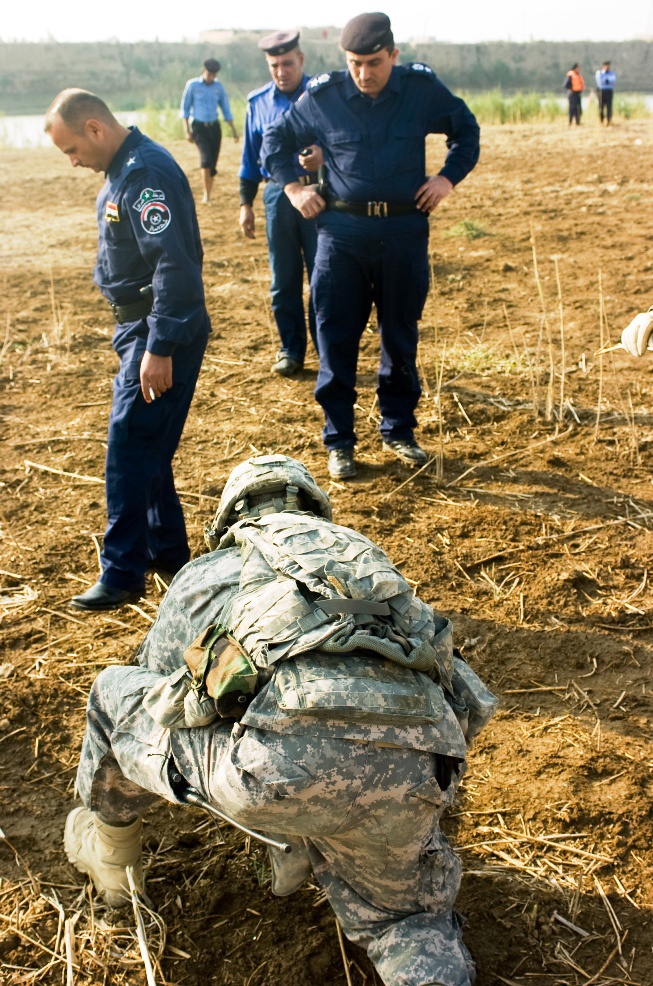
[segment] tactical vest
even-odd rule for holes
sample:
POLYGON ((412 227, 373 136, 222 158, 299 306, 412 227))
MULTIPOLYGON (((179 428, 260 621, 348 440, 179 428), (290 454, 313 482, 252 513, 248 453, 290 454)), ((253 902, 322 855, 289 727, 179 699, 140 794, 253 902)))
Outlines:
MULTIPOLYGON (((201 725, 214 718, 216 706, 206 699, 217 701, 220 713, 238 717, 244 711, 249 696, 274 673, 276 665, 297 657, 320 654, 322 667, 330 654, 341 678, 343 667, 336 656, 358 655, 366 667, 367 685, 351 691, 351 716, 366 719, 377 716, 399 717, 399 705, 405 722, 418 718, 436 720, 442 715, 434 707, 429 714, 418 675, 408 674, 406 679, 415 680, 415 709, 407 699, 392 699, 392 676, 382 668, 396 666, 422 673, 445 691, 456 714, 470 726, 469 701, 464 701, 459 659, 454 664, 452 624, 448 619, 435 615, 432 608, 415 596, 413 590, 382 549, 357 532, 307 513, 279 512, 255 519, 247 518, 234 525, 222 546, 240 546, 242 562, 240 585, 216 620, 185 654, 193 675, 192 685, 181 670, 144 703, 156 720, 167 726, 201 725), (376 664, 385 695, 379 708, 364 708, 363 692, 370 692, 376 664), (178 715, 162 715, 164 692, 170 701, 176 689, 178 715)), ((324 685, 321 695, 305 702, 305 686, 295 714, 306 716, 333 716, 333 698, 324 685)), ((470 680, 483 707, 483 723, 490 717, 497 703, 470 668, 464 665, 465 689, 470 698, 470 680)), ((340 696, 337 715, 345 717, 347 704, 340 696)))

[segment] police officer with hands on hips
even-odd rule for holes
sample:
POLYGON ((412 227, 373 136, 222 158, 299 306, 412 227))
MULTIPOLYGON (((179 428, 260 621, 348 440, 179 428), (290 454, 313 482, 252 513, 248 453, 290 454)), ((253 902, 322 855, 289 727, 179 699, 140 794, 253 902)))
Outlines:
MULTIPOLYGON (((296 103, 306 88, 309 78, 304 71, 304 55, 299 49, 299 31, 278 31, 261 38, 257 46, 264 52, 272 81, 249 94, 242 159, 239 171, 241 207, 239 221, 242 232, 248 238, 255 238, 255 217, 253 206, 260 182, 266 182, 263 196, 271 273, 271 303, 282 347, 271 370, 282 376, 291 376, 303 367, 307 341, 303 294, 303 271, 305 266, 309 280, 313 270, 317 239, 315 220, 303 218, 293 207, 281 186, 272 180, 268 171, 261 166, 260 155, 264 131, 269 124, 296 103)), ((294 156, 294 179, 303 186, 315 182, 317 169, 323 161, 319 147, 311 146, 307 154, 294 156)), ((315 343, 315 319, 313 305, 309 302, 308 318, 311 335, 315 343)))
POLYGON ((329 452, 329 474, 336 479, 352 478, 356 473, 354 415, 356 373, 359 342, 375 303, 382 346, 377 391, 384 447, 411 466, 422 466, 428 458, 414 438, 415 410, 421 393, 416 366, 418 326, 429 285, 428 238, 430 213, 473 168, 479 157, 479 128, 468 107, 438 80, 432 70, 421 62, 399 66, 390 21, 382 12, 353 17, 343 29, 340 40, 348 68, 314 77, 298 102, 265 131, 261 162, 303 217, 318 222, 318 246, 311 285, 316 317, 320 366, 315 394, 325 413, 323 440, 329 452), (321 145, 329 184, 326 195, 296 181, 294 154, 313 141, 321 145), (449 152, 438 175, 426 176, 425 137, 429 133, 445 133, 449 152))
POLYGON ((138 667, 116 665, 102 670, 91 688, 76 787, 83 804, 69 813, 63 838, 67 856, 111 906, 129 906, 127 866, 142 880, 141 815, 161 797, 174 804, 195 799, 275 841, 269 848, 272 894, 288 897, 310 877, 321 885, 347 937, 365 948, 385 986, 471 986, 475 967, 461 937, 461 917, 453 910, 462 867, 440 830, 440 816, 453 803, 466 766, 466 749, 494 713, 498 701, 453 647, 452 624, 417 596, 381 548, 357 532, 332 522, 330 501, 301 462, 281 455, 257 456, 237 466, 226 481, 214 521, 204 530, 209 552, 191 562, 175 577, 137 654, 138 667))
POLYGON ((106 173, 106 180, 97 198, 98 252, 94 280, 109 304, 116 322, 112 345, 121 362, 114 384, 107 445, 105 482, 108 518, 101 555, 100 581, 71 601, 78 610, 114 609, 144 591, 144 576, 149 567, 174 573, 189 560, 190 554, 182 508, 175 488, 171 463, 182 434, 211 327, 205 303, 202 275, 202 248, 193 198, 186 176, 168 152, 136 129, 123 127, 100 98, 80 88, 61 91, 47 110, 45 128, 55 145, 68 156, 72 165, 106 173))
POLYGON ((215 58, 209 58, 204 62, 201 76, 187 81, 182 96, 180 114, 183 120, 187 139, 198 147, 204 187, 202 203, 209 204, 214 178, 217 173, 217 163, 221 146, 222 133, 217 109, 221 109, 225 121, 229 124, 235 142, 239 139, 225 88, 216 78, 221 66, 215 58))

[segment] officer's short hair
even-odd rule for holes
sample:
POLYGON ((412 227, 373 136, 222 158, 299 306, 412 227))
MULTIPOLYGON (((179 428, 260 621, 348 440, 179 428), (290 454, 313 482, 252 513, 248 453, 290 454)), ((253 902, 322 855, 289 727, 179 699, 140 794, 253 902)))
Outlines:
POLYGON ((104 101, 99 97, 89 91, 81 89, 68 89, 62 91, 53 101, 46 114, 45 131, 49 132, 52 126, 54 117, 58 116, 73 133, 81 133, 87 120, 96 119, 106 123, 116 123, 115 118, 104 101))

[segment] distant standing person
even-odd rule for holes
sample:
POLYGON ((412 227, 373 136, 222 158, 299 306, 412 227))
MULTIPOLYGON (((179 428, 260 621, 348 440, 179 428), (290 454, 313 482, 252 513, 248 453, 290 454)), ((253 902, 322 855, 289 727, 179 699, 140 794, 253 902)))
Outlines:
POLYGON ((565 89, 567 90, 569 107, 569 126, 575 121, 578 126, 581 122, 582 108, 581 95, 585 88, 583 78, 580 72, 578 63, 575 63, 566 75, 565 82, 565 89))
MULTIPOLYGON (((299 31, 279 31, 261 38, 257 46, 264 52, 272 81, 249 93, 241 166, 238 173, 240 182, 240 227, 246 237, 255 238, 255 218, 253 203, 261 181, 266 182, 263 196, 271 273, 271 293, 272 307, 281 343, 272 371, 282 376, 291 376, 303 367, 307 341, 303 294, 303 272, 305 266, 309 282, 312 274, 317 244, 316 220, 303 218, 260 162, 260 154, 264 131, 270 123, 296 103, 305 90, 310 77, 304 71, 304 55, 299 49, 299 31)), ((296 181, 303 185, 311 184, 316 181, 316 171, 323 160, 319 148, 313 145, 310 154, 297 156, 294 163, 296 181)), ((315 315, 311 300, 308 315, 310 332, 315 344, 315 315)))
POLYGON ((112 345, 121 362, 114 382, 106 451, 105 485, 108 519, 101 555, 101 577, 96 584, 72 600, 73 608, 92 611, 115 609, 144 591, 144 576, 149 568, 175 572, 189 561, 190 553, 182 508, 174 484, 172 460, 180 440, 211 329, 202 282, 202 248, 193 198, 186 176, 169 152, 136 129, 123 127, 100 98, 80 88, 61 91, 46 113, 45 129, 55 145, 69 158, 71 165, 105 173, 106 180, 97 198, 98 252, 94 280, 108 303, 116 322, 112 345))
POLYGON ((204 62, 202 75, 187 82, 182 97, 180 114, 183 119, 187 139, 198 147, 204 187, 202 201, 205 205, 210 202, 213 180, 217 173, 217 163, 220 152, 222 133, 218 115, 218 107, 222 112, 225 122, 229 124, 235 141, 239 139, 225 88, 216 78, 221 66, 217 59, 209 58, 204 62))
POLYGON ((595 76, 600 122, 604 124, 604 119, 607 126, 611 124, 613 109, 613 100, 614 88, 617 78, 615 73, 611 69, 611 61, 605 61, 600 69, 596 71, 595 76))

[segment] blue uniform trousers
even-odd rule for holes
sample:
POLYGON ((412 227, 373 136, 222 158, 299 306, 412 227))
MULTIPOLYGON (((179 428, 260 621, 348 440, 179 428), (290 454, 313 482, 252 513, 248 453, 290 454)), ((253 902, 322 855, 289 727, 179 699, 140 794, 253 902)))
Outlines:
POLYGON ((357 441, 354 426, 354 405, 357 399, 356 374, 360 338, 369 320, 372 304, 376 305, 381 346, 377 393, 381 416, 380 433, 385 440, 410 439, 417 424, 414 413, 421 391, 416 366, 418 327, 429 286, 428 241, 428 220, 421 215, 378 219, 331 212, 321 214, 318 223, 318 245, 311 287, 316 313, 318 346, 320 364, 315 395, 325 414, 323 441, 328 448, 352 447, 357 441))
MULTIPOLYGON (((314 221, 304 219, 292 205, 281 187, 272 181, 267 181, 263 196, 271 272, 271 294, 272 308, 281 343, 281 355, 290 357, 300 363, 304 362, 307 340, 303 296, 303 271, 305 265, 309 281, 312 275, 317 243, 317 229, 314 221)), ((315 317, 312 301, 309 301, 308 321, 312 340, 316 348, 315 317)))
POLYGON ((100 581, 116 588, 137 589, 143 586, 145 572, 153 563, 174 571, 187 562, 190 555, 183 512, 175 489, 171 463, 179 443, 194 391, 207 341, 203 333, 191 345, 177 348, 173 357, 173 387, 148 405, 140 392, 140 359, 121 360, 120 370, 114 381, 112 410, 110 415, 105 477, 108 521, 101 556, 102 573, 100 581))

